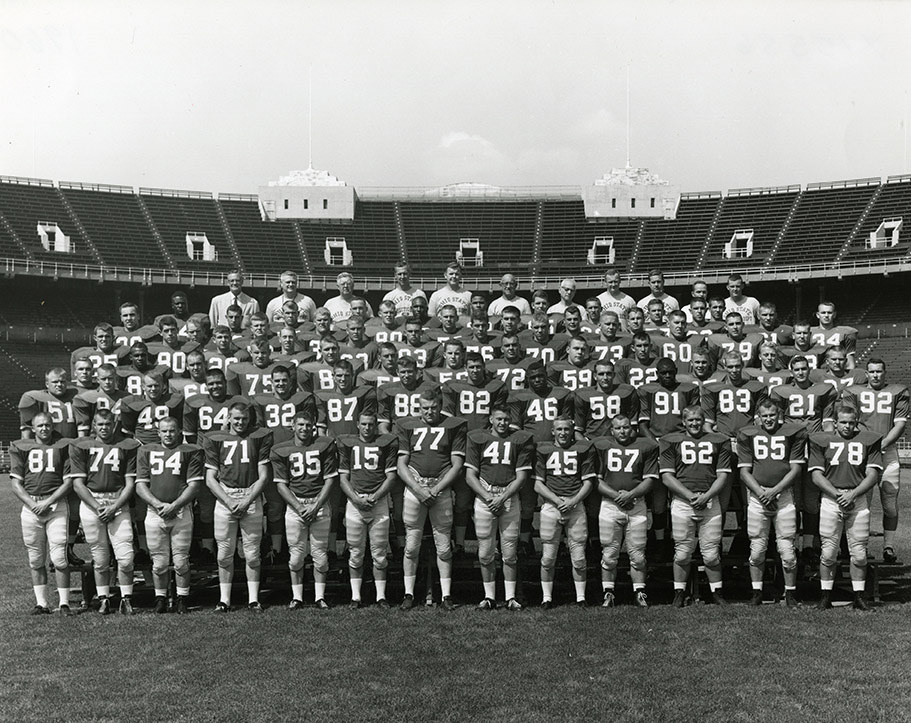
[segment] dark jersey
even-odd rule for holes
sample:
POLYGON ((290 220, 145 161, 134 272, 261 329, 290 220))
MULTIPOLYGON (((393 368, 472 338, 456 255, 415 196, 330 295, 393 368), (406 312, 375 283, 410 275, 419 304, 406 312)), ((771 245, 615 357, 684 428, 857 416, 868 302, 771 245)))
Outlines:
POLYGON ((833 486, 839 489, 853 489, 863 481, 868 467, 882 471, 881 436, 873 432, 861 431, 847 440, 836 433, 812 433, 809 438, 809 471, 820 471, 833 486))
POLYGON ((551 383, 557 386, 561 386, 571 391, 596 385, 595 368, 596 362, 590 361, 580 367, 565 360, 559 360, 547 366, 548 378, 551 383))
POLYGON ((271 360, 266 367, 259 367, 251 362, 240 362, 230 365, 227 369, 226 374, 227 390, 229 395, 239 395, 251 397, 257 394, 272 392, 272 381, 271 376, 273 369, 278 365, 271 360))
POLYGON ((498 436, 487 430, 476 429, 468 433, 465 467, 475 471, 483 482, 494 487, 504 487, 512 483, 519 471, 532 471, 534 463, 535 446, 533 438, 528 432, 517 431, 504 438, 498 436))
POLYGON ((20 429, 31 428, 34 417, 41 412, 49 415, 54 431, 62 436, 75 439, 79 433, 75 407, 75 399, 80 392, 74 388, 68 388, 58 397, 45 390, 34 390, 25 392, 22 396, 19 403, 20 429))
POLYGON ((443 400, 443 413, 448 416, 458 416, 466 421, 468 430, 481 429, 488 426, 489 418, 492 408, 505 405, 508 397, 508 391, 504 381, 494 378, 486 381, 485 385, 478 387, 468 381, 455 380, 447 382, 442 386, 443 400))
POLYGON ((552 387, 544 396, 531 389, 520 390, 509 397, 507 403, 510 413, 510 423, 513 428, 530 432, 537 443, 553 440, 553 422, 562 415, 573 416, 573 393, 561 387, 552 387))
POLYGON ((141 444, 133 439, 115 439, 110 443, 106 443, 96 438, 83 438, 71 443, 69 447, 70 475, 74 478, 82 478, 89 491, 100 493, 120 492, 125 487, 128 480, 136 477, 136 453, 141 444))
POLYGON ((77 359, 87 358, 91 363, 94 370, 103 364, 110 364, 116 367, 117 366, 128 363, 130 352, 129 347, 115 347, 107 352, 101 351, 95 347, 85 346, 76 349, 71 355, 71 375, 74 375, 74 366, 77 359))
POLYGON ((152 495, 163 502, 170 503, 178 499, 190 483, 204 480, 204 453, 201 447, 193 444, 179 444, 171 449, 158 443, 141 446, 137 454, 137 482, 148 483, 152 495))
POLYGON ((142 384, 142 379, 148 375, 160 377, 166 384, 172 375, 170 368, 162 365, 156 365, 145 371, 141 371, 132 366, 118 367, 116 371, 118 379, 118 385, 120 389, 125 391, 131 395, 138 396, 143 393, 142 384))
POLYGON ((909 414, 909 391, 907 387, 899 384, 888 384, 879 389, 875 389, 867 385, 849 387, 843 394, 842 401, 853 406, 859 413, 859 423, 868 430, 884 436, 892 429, 896 422, 907 421, 909 414))
POLYGON ((805 465, 807 461, 807 432, 802 426, 791 424, 784 424, 774 432, 770 433, 757 426, 747 426, 737 435, 736 452, 738 459, 738 467, 751 469, 752 475, 762 487, 774 487, 789 473, 791 464, 805 465))
POLYGON ((702 405, 707 421, 714 422, 717 432, 733 438, 741 428, 751 425, 755 417, 757 405, 769 395, 766 386, 759 381, 753 380, 736 385, 727 380, 706 385, 702 391, 702 405))
POLYGON ((273 468, 273 477, 276 484, 284 482, 297 497, 310 498, 317 496, 324 485, 326 479, 338 474, 338 454, 335 441, 327 437, 315 437, 310 445, 300 446, 293 439, 282 443, 272 448, 270 457, 273 468))
POLYGON ((155 443, 159 440, 157 425, 158 420, 168 417, 173 417, 181 427, 183 419, 183 398, 175 394, 166 394, 155 403, 143 397, 128 396, 121 403, 121 426, 125 434, 132 436, 143 444, 155 443))
POLYGON ((385 385, 377 389, 378 407, 378 421, 391 424, 406 417, 417 417, 420 413, 420 398, 423 393, 436 388, 435 384, 423 380, 411 391, 400 382, 385 385))
POLYGON ((599 387, 589 387, 577 390, 574 396, 574 422, 576 431, 590 440, 610 433, 610 423, 615 416, 622 415, 628 417, 634 425, 640 417, 640 403, 637 390, 628 384, 618 384, 611 392, 606 392, 599 387))
POLYGON ((638 486, 644 479, 649 478, 657 480, 659 476, 659 446, 645 437, 636 437, 625 445, 611 436, 606 436, 593 442, 594 453, 599 477, 616 491, 629 491, 638 486))
POLYGON ((317 391, 315 395, 318 415, 318 425, 325 428, 327 436, 337 437, 343 434, 356 434, 358 418, 363 413, 377 414, 377 400, 376 391, 371 387, 356 387, 351 392, 346 394, 335 389, 317 391))
POLYGON ((234 488, 250 488, 259 478, 259 465, 269 463, 269 456, 272 446, 272 436, 270 430, 261 428, 242 436, 226 431, 214 431, 205 436, 203 443, 206 469, 215 471, 217 480, 224 486, 234 488))
POLYGON ((660 441, 659 466, 661 474, 670 473, 687 489, 696 493, 704 493, 712 486, 719 474, 732 472, 733 462, 729 438, 717 433, 711 433, 695 438, 684 432, 677 432, 665 436, 660 441))
POLYGON ((646 364, 644 364, 635 359, 622 359, 615 364, 615 379, 619 382, 627 384, 638 389, 646 384, 657 382, 657 370, 656 365, 658 360, 656 359, 646 364))
POLYGON ((249 362, 251 358, 247 351, 235 346, 227 353, 220 352, 217 347, 212 346, 204 351, 207 369, 215 368, 224 371, 232 364, 249 362))
POLYGON ((570 497, 578 493, 586 480, 594 481, 596 474, 594 448, 590 442, 584 440, 575 442, 568 447, 564 448, 552 442, 542 442, 537 445, 534 479, 541 482, 558 497, 570 497))
POLYGON ((51 494, 61 486, 71 471, 68 458, 69 446, 74 440, 54 434, 47 445, 36 439, 28 440, 17 440, 11 443, 9 450, 10 460, 10 477, 21 482, 24 489, 29 495, 42 496, 51 494))
POLYGON ((699 334, 693 334, 682 340, 667 336, 660 336, 654 339, 654 343, 657 349, 659 357, 666 357, 675 362, 679 373, 685 373, 689 371, 694 351, 707 349, 706 337, 699 334))
POLYGON ((298 391, 291 395, 286 400, 270 394, 255 395, 252 400, 258 426, 269 428, 273 434, 273 444, 278 444, 288 440, 294 435, 292 429, 294 417, 300 412, 306 412, 314 421, 317 417, 317 408, 315 396, 308 392, 298 391))
POLYGON ((504 358, 496 358, 487 363, 486 367, 489 373, 502 380, 506 385, 508 390, 511 392, 526 388, 527 367, 536 361, 533 357, 524 356, 515 363, 511 362, 504 358))
POLYGON ((667 389, 659 384, 655 383, 643 385, 638 391, 640 408, 638 421, 647 423, 652 434, 658 437, 683 430, 683 411, 687 406, 700 404, 700 391, 697 386, 689 382, 680 382, 673 390, 667 389))
POLYGON ((784 384, 772 389, 769 396, 778 403, 784 413, 785 421, 800 424, 810 432, 816 432, 821 431, 823 422, 833 420, 834 403, 837 396, 835 391, 830 385, 822 384, 812 384, 805 389, 794 384, 784 384))
POLYGON ((443 347, 438 341, 430 340, 418 347, 414 347, 408 344, 403 344, 397 345, 399 358, 406 356, 413 357, 419 369, 423 369, 440 366, 443 362, 443 347))
POLYGON ((363 369, 369 369, 375 367, 377 362, 379 351, 377 344, 371 341, 368 341, 360 346, 356 346, 350 343, 343 343, 340 347, 340 358, 351 361, 354 366, 363 369))
POLYGON ((403 419, 398 425, 399 447, 399 456, 409 455, 409 464, 421 477, 440 478, 451 466, 451 456, 456 455, 464 457, 466 452, 466 421, 458 417, 442 417, 436 425, 429 425, 420 419, 403 419))
POLYGON ((165 344, 149 344, 149 353, 158 365, 164 366, 169 368, 174 376, 182 376, 186 371, 186 358, 189 353, 198 350, 202 351, 202 347, 197 342, 186 342, 176 349, 165 344))
POLYGON ((366 441, 355 435, 343 435, 337 439, 339 455, 339 472, 348 474, 351 486, 358 494, 371 494, 377 491, 384 482, 388 474, 396 471, 398 452, 398 438, 392 434, 379 435, 373 442, 366 441))

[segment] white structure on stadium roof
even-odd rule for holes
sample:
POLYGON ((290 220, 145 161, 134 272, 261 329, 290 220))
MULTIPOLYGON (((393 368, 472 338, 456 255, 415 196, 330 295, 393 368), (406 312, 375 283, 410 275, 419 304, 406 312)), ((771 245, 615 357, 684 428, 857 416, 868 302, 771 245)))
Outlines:
POLYGON ((331 220, 353 220, 355 211, 356 195, 355 189, 328 172, 309 167, 305 170, 292 171, 287 175, 258 188, 261 211, 264 220, 272 221, 286 219, 331 220))
POLYGON ((652 217, 674 220, 680 197, 680 189, 652 173, 646 168, 636 168, 627 166, 623 168, 614 168, 591 184, 582 188, 582 193, 586 218, 609 218, 652 217))

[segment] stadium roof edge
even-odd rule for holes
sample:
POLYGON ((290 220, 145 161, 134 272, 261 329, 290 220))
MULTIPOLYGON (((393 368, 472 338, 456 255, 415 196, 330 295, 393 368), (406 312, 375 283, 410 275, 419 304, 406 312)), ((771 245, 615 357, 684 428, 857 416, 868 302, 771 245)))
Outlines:
POLYGON ((887 176, 886 182, 887 184, 896 183, 904 183, 911 182, 911 174, 903 174, 901 175, 895 175, 887 176))
POLYGON ((865 178, 853 179, 838 181, 811 183, 807 183, 806 190, 827 190, 841 188, 861 187, 865 186, 880 185, 883 180, 879 177, 869 177, 865 178))
POLYGON ((27 185, 47 187, 54 187, 54 180, 46 179, 12 176, 4 176, 0 175, 0 182, 21 185, 27 185))
POLYGON ((729 189, 727 193, 727 197, 739 197, 761 195, 769 195, 800 192, 801 188, 801 184, 791 184, 785 186, 761 187, 729 189))
POLYGON ((111 184, 88 183, 68 181, 60 181, 57 186, 62 189, 82 190, 107 192, 131 195, 135 193, 135 189, 130 186, 126 186, 111 184))
POLYGON ((202 191, 179 190, 147 187, 140 187, 138 190, 139 195, 159 196, 166 197, 183 198, 206 199, 213 199, 214 195, 212 192, 202 191))

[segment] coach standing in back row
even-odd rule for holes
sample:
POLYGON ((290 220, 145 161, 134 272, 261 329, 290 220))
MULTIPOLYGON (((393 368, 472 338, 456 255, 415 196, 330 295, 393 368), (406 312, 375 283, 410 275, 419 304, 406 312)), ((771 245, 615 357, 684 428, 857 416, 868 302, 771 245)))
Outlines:
POLYGON ((260 311, 258 301, 247 294, 242 289, 244 281, 243 273, 238 270, 234 270, 227 275, 228 291, 212 298, 210 305, 209 316, 213 329, 220 325, 227 325, 227 309, 235 304, 243 310, 242 323, 243 328, 249 327, 252 315, 260 311))

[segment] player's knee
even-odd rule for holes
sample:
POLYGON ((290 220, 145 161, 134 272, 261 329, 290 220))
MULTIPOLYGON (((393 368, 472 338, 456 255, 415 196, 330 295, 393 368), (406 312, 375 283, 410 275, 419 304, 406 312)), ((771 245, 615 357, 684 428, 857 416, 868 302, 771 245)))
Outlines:
POLYGON ((601 564, 602 569, 609 571, 616 570, 618 562, 619 553, 619 549, 612 546, 606 546, 602 548, 601 564))
MULTIPOLYGON (((152 571, 153 575, 160 576, 167 575, 169 566, 166 558, 162 558, 158 556, 153 557, 152 571)), ((175 559, 175 572, 177 567, 176 557, 175 559)))
POLYGON ((750 547, 749 564, 754 567, 759 567, 763 565, 765 561, 767 552, 767 542, 760 538, 755 538, 750 541, 750 547))
POLYGON ((69 563, 67 558, 66 549, 64 545, 50 547, 50 558, 52 563, 57 571, 62 572, 68 571, 69 567, 69 563))
POLYGON ((783 570, 791 571, 797 568, 797 562, 796 551, 793 539, 779 539, 777 546, 783 570))
POLYGON ((436 552, 438 560, 445 562, 452 561, 453 555, 452 547, 447 538, 446 544, 437 543, 436 552))
POLYGON ((631 569, 638 571, 644 571, 646 568, 646 557, 644 548, 638 547, 629 549, 628 553, 631 569))
POLYGON ((551 551, 550 549, 542 548, 541 565, 542 570, 552 571, 554 569, 556 561, 556 550, 551 551))
POLYGON ((580 543, 570 544, 569 549, 571 564, 574 569, 578 570, 586 567, 586 558, 584 545, 580 543))
POLYGON ((45 570, 45 555, 38 551, 31 551, 30 549, 28 556, 28 561, 30 569, 37 571, 45 570))
POLYGON ((517 564, 518 557, 517 548, 517 542, 514 540, 501 540, 501 556, 503 564, 506 565, 513 566, 517 564))
POLYGON ((827 568, 834 568, 837 560, 838 547, 835 543, 831 543, 827 541, 823 541, 820 554, 820 564, 827 568))
POLYGON ((694 545, 689 543, 689 541, 679 542, 675 542, 674 561, 675 564, 681 566, 689 566, 691 562, 694 549, 694 545))
POLYGON ((293 572, 299 572, 304 568, 305 558, 306 557, 303 551, 298 548, 291 548, 289 552, 289 559, 288 563, 289 569, 293 572))
POLYGON ((388 554, 385 546, 377 546, 376 548, 372 548, 371 553, 374 570, 385 570, 388 566, 388 554))
POLYGON ((326 548, 319 547, 321 548, 313 548, 312 552, 313 566, 314 572, 324 574, 328 572, 329 566, 328 552, 326 548))
POLYGON ((352 547, 349 546, 349 567, 356 570, 360 570, 362 568, 364 561, 365 553, 364 549, 352 547))
POLYGON ((720 547, 712 545, 714 546, 708 546, 702 551, 703 555, 703 561, 706 567, 719 567, 721 563, 720 547))

